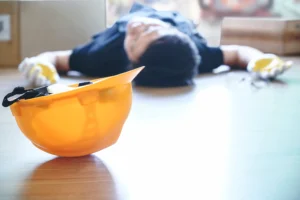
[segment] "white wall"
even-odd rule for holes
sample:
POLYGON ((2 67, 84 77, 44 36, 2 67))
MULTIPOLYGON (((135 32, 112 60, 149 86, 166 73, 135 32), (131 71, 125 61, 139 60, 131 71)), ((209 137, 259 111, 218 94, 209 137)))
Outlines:
POLYGON ((43 51, 72 49, 72 48, 89 40, 92 35, 104 29, 106 25, 106 9, 105 0, 88 0, 84 1, 75 0, 69 1, 22 1, 20 7, 21 51, 21 56, 22 58, 35 55, 43 51))

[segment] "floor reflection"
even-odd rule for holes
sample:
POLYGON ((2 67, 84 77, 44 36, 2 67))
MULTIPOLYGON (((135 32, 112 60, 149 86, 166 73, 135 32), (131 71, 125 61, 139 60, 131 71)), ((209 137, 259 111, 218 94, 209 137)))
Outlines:
POLYGON ((151 97, 167 97, 167 98, 175 96, 180 96, 188 94, 194 91, 195 89, 195 85, 190 85, 192 86, 175 87, 171 88, 156 88, 146 87, 136 86, 133 88, 136 93, 136 94, 151 97))
POLYGON ((21 199, 93 199, 116 200, 120 199, 112 176, 103 162, 97 156, 85 156, 87 157, 71 158, 56 158, 40 165, 33 172, 25 181, 21 194, 21 199))

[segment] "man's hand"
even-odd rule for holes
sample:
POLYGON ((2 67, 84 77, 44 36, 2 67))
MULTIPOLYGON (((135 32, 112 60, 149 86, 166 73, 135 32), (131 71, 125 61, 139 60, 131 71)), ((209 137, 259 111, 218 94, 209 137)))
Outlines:
POLYGON ((224 59, 224 64, 229 66, 248 70, 252 74, 256 77, 263 79, 273 79, 282 74, 292 66, 292 62, 285 62, 277 56, 273 54, 266 54, 254 48, 246 46, 229 45, 227 46, 222 46, 221 48, 223 53, 224 59))
POLYGON ((152 18, 142 17, 136 17, 129 21, 127 27, 127 32, 126 37, 124 42, 124 46, 129 59, 131 61, 137 63, 141 55, 145 52, 149 45, 160 37, 165 33, 162 33, 166 30, 170 31, 171 25, 160 20, 152 18))
POLYGON ((36 87, 39 87, 57 83, 59 79, 59 76, 54 65, 51 63, 45 60, 41 59, 37 57, 33 57, 31 58, 25 58, 18 67, 19 70, 22 74, 29 82, 31 84, 36 87))
POLYGON ((266 79, 274 79, 278 76, 282 74, 289 69, 290 69, 294 62, 290 61, 284 61, 277 56, 273 54, 265 54, 260 57, 252 60, 247 66, 247 70, 257 78, 268 80, 266 79))

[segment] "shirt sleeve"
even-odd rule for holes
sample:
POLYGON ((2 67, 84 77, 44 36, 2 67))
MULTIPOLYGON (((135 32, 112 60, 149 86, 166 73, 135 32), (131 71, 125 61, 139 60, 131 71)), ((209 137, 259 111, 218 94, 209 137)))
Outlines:
POLYGON ((215 69, 224 64, 224 60, 223 53, 220 47, 210 47, 205 44, 203 44, 199 49, 198 47, 201 58, 201 62, 199 66, 199 73, 207 73, 211 72, 215 69))
POLYGON ((75 47, 73 50, 69 60, 69 65, 71 70, 80 72, 86 75, 91 76, 96 76, 101 77, 113 75, 117 73, 125 71, 125 65, 127 61, 123 48, 124 34, 120 34, 117 30, 117 26, 112 26, 114 27, 108 29, 94 37, 89 43, 75 47))

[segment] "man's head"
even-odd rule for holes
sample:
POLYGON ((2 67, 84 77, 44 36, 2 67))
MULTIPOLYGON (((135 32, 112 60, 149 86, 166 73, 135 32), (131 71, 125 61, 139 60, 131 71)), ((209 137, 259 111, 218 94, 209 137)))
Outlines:
POLYGON ((195 74, 196 74, 200 59, 198 51, 192 40, 186 35, 161 20, 148 18, 137 18, 128 23, 128 29, 125 40, 125 49, 130 60, 134 66, 145 66, 145 68, 135 80, 137 84, 151 86, 180 86, 190 84, 195 74))

